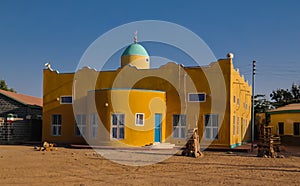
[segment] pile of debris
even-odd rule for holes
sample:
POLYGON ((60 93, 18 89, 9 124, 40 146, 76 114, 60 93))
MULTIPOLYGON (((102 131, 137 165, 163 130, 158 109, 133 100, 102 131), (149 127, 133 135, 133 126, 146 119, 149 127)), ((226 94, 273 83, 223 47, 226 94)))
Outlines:
POLYGON ((34 150, 39 151, 55 151, 58 149, 56 148, 55 148, 53 143, 44 142, 43 144, 44 145, 40 147, 36 146, 35 145, 34 150))
POLYGON ((258 152, 257 156, 259 157, 270 158, 282 158, 285 156, 281 155, 278 155, 277 152, 279 152, 280 141, 280 137, 272 135, 272 127, 268 126, 263 126, 261 133, 260 140, 261 141, 257 144, 258 148, 258 152))
POLYGON ((205 155, 201 152, 200 151, 200 144, 199 140, 198 129, 196 128, 192 129, 191 128, 188 132, 188 137, 187 142, 185 148, 182 152, 182 155, 185 156, 191 156, 195 157, 195 158, 204 156, 205 155))

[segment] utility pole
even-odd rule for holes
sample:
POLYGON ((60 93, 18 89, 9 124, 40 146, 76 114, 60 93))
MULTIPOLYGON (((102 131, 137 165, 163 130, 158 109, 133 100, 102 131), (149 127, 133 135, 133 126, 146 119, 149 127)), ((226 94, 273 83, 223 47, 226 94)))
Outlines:
POLYGON ((255 118, 254 102, 255 90, 255 82, 256 66, 256 61, 253 61, 252 76, 252 114, 251 118, 252 116, 251 123, 251 139, 252 137, 251 142, 252 142, 251 149, 253 151, 254 136, 254 132, 255 118))

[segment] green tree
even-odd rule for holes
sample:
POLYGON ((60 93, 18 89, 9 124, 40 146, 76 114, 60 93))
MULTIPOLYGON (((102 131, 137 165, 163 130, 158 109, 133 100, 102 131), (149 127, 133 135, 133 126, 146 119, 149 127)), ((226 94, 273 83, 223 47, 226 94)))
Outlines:
POLYGON ((297 85, 293 83, 291 89, 291 93, 293 97, 293 98, 292 102, 295 103, 299 103, 300 101, 300 85, 297 85))
POLYGON ((0 80, 0 89, 3 90, 7 91, 16 92, 13 88, 8 88, 8 86, 5 81, 6 80, 0 80))
POLYGON ((281 89, 273 90, 271 94, 270 95, 272 101, 273 99, 272 105, 276 107, 276 108, 279 107, 292 103, 300 103, 300 85, 293 84, 290 90, 286 89, 281 89))
POLYGON ((271 109, 272 109, 272 105, 271 105, 270 101, 267 100, 265 95, 261 94, 259 94, 254 96, 254 109, 255 113, 262 113, 266 112, 271 109))
POLYGON ((278 90, 273 90, 271 94, 270 93, 271 100, 274 100, 274 102, 272 103, 276 108, 279 107, 286 105, 292 102, 293 98, 293 96, 291 92, 287 89, 276 89, 278 90))

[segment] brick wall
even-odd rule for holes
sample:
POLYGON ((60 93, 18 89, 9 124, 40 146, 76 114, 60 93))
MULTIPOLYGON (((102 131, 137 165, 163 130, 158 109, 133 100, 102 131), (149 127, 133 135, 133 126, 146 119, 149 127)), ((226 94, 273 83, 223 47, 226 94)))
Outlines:
POLYGON ((0 123, 0 144, 17 144, 32 141, 41 141, 41 131, 42 133, 41 127, 42 125, 41 120, 19 120, 21 121, 16 121, 11 123, 1 122, 0 123))
POLYGON ((27 141, 29 141, 31 136, 31 124, 30 122, 22 121, 16 121, 18 122, 8 123, 1 123, 0 126, 0 144, 12 144, 21 143, 27 141))

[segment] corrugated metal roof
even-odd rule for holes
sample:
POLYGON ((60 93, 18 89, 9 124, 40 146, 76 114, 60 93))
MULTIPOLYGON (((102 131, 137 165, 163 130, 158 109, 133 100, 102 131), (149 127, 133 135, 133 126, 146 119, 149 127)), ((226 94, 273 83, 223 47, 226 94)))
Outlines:
POLYGON ((10 98, 27 105, 34 105, 42 107, 43 103, 43 99, 41 98, 31 96, 23 94, 21 94, 13 92, 2 90, 0 90, 0 93, 10 98))

